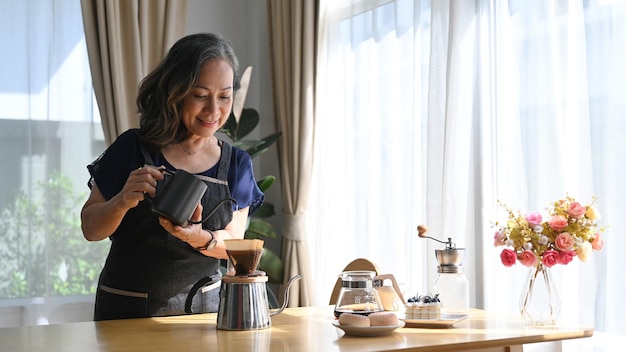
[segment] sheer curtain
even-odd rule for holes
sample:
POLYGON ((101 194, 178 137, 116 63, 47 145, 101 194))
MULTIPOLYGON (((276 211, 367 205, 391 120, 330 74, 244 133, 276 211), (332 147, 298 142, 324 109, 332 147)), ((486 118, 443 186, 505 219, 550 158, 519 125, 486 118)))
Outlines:
POLYGON ((405 289, 410 284, 421 289, 425 276, 425 242, 417 238, 416 226, 425 221, 425 180, 426 118, 430 12, 428 2, 422 4, 404 1, 322 1, 320 15, 320 55, 318 68, 316 153, 311 232, 312 257, 315 268, 315 304, 327 304, 338 274, 349 262, 358 257, 366 257, 376 262, 383 272, 393 273, 405 289))
POLYGON ((626 2, 622 1, 427 1, 400 0, 394 1, 329 1, 323 5, 318 95, 318 119, 325 132, 319 134, 315 180, 317 188, 312 248, 317 263, 315 303, 327 301, 338 272, 354 257, 367 257, 377 262, 383 272, 392 272, 411 295, 432 290, 437 268, 433 250, 441 245, 417 238, 415 228, 420 222, 429 225, 431 236, 443 239, 452 237, 459 247, 468 248, 465 270, 471 285, 471 306, 515 313, 526 270, 520 265, 505 269, 493 244, 492 222, 506 218, 497 205, 498 199, 517 209, 543 211, 548 203, 568 194, 586 203, 596 194, 603 224, 611 225, 605 235, 606 246, 587 263, 576 262, 555 269, 563 306, 561 320, 594 325, 598 331, 626 334, 618 319, 626 313, 618 298, 626 296, 626 288, 619 276, 619 248, 626 245, 618 215, 626 191, 619 181, 626 160, 620 139, 626 132, 622 117, 626 102, 626 93, 617 85, 625 79, 626 2))
POLYGON ((80 2, 76 0, 58 1, 0 1, 0 42, 3 52, 0 58, 0 163, 4 166, 0 194, 0 326, 44 324, 93 319, 92 301, 98 274, 109 244, 91 244, 85 241, 80 228, 79 213, 86 196, 87 165, 104 149, 104 139, 92 89, 82 23, 80 2))

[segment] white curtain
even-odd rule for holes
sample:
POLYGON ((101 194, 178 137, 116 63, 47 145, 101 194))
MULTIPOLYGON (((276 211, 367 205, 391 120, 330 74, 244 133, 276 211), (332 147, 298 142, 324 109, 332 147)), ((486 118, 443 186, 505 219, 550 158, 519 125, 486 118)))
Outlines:
POLYGON ((375 262, 384 273, 393 273, 405 289, 409 284, 420 289, 425 282, 426 243, 417 239, 416 225, 427 221, 424 217, 426 201, 425 184, 426 113, 429 40, 429 8, 409 1, 322 1, 320 15, 320 47, 318 63, 317 107, 316 164, 313 198, 312 247, 315 281, 315 304, 327 303, 338 274, 353 259, 365 257, 375 262))
POLYGON ((323 2, 321 16, 320 65, 318 71, 318 123, 325 128, 317 140, 316 199, 311 243, 317 270, 315 304, 326 302, 339 271, 352 259, 364 256, 377 262, 383 272, 393 273, 410 295, 432 291, 436 272, 435 250, 443 245, 417 237, 415 226, 427 223, 431 236, 444 240, 451 236, 458 246, 467 248, 465 271, 471 286, 471 306, 515 313, 526 267, 503 268, 493 241, 493 222, 507 216, 497 205, 498 199, 522 211, 542 211, 551 202, 567 194, 587 203, 596 194, 604 225, 610 225, 605 235, 606 247, 585 264, 578 261, 554 269, 563 305, 561 319, 595 326, 598 331, 626 334, 626 329, 619 321, 626 311, 619 298, 626 296, 626 286, 621 282, 619 250, 626 245, 618 214, 626 192, 619 180, 626 161, 622 139, 626 132, 624 118, 626 93, 618 84, 626 79, 626 3, 622 1, 495 1, 348 0, 323 2))

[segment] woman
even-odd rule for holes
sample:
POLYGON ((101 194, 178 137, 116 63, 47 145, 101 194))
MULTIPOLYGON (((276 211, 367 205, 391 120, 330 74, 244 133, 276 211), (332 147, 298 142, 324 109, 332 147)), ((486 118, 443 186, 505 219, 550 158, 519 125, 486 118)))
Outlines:
MULTIPOLYGON (((256 185, 250 157, 246 152, 216 138, 215 134, 224 124, 230 115, 235 91, 239 88, 238 62, 230 43, 222 37, 212 34, 194 34, 180 39, 171 49, 160 65, 141 82, 137 101, 140 117, 140 128, 126 131, 95 161, 89 165, 91 193, 81 212, 83 235, 89 241, 111 240, 111 248, 100 277, 96 297, 94 320, 115 319, 183 314, 186 298, 193 284, 203 277, 220 277, 220 259, 226 258, 224 239, 243 238, 248 216, 262 204, 264 196, 256 185), (192 215, 190 224, 180 226, 152 211, 151 199, 157 195, 157 186, 164 181, 164 169, 169 171, 184 170, 204 181, 208 188, 192 215)), ((193 312, 217 312, 219 285, 212 285, 213 289, 195 296, 192 307, 193 312)))

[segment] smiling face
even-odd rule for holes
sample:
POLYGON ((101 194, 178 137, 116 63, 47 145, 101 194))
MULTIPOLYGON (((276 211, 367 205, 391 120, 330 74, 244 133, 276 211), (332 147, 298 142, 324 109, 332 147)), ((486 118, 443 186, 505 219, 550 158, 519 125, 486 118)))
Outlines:
POLYGON ((220 128, 224 125, 230 114, 232 107, 234 91, 233 87, 234 73, 233 69, 227 61, 223 59, 213 59, 202 64, 196 84, 183 99, 182 112, 182 121, 189 133, 189 137, 197 136, 202 137, 210 137, 220 128))

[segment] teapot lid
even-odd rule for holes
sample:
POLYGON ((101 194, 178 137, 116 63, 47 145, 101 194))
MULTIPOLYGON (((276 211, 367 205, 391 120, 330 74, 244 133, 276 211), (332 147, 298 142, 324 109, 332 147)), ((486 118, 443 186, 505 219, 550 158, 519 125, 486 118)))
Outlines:
POLYGON ((373 280, 376 274, 374 271, 345 271, 340 274, 341 280, 341 287, 346 288, 373 288, 373 280))
POLYGON ((247 275, 226 275, 222 277, 222 281, 226 283, 248 283, 263 282, 267 282, 268 278, 263 271, 257 271, 253 274, 247 275))

